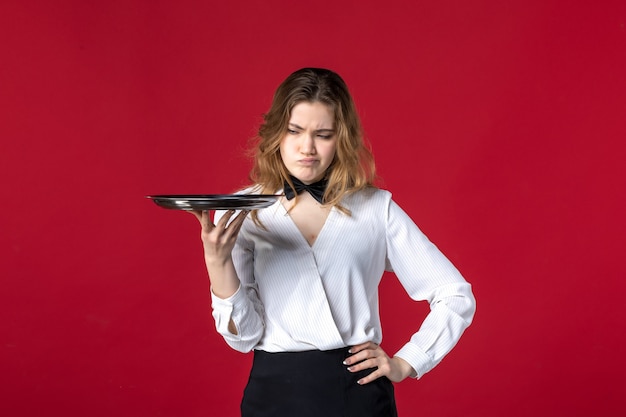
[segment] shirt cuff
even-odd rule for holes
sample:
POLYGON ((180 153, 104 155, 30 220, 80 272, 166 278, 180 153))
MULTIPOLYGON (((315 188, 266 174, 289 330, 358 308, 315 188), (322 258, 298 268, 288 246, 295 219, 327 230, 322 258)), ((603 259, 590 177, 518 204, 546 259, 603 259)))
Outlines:
POLYGON ((409 342, 400 349, 395 355, 396 356, 404 360, 410 364, 416 372, 415 378, 419 379, 426 373, 432 369, 435 365, 430 357, 415 345, 409 342))
POLYGON ((245 293, 242 289, 240 284, 238 288, 234 294, 227 298, 220 298, 214 294, 211 287, 211 295, 213 314, 217 331, 221 334, 227 336, 225 335, 234 336, 230 333, 229 324, 234 310, 246 304, 245 293))

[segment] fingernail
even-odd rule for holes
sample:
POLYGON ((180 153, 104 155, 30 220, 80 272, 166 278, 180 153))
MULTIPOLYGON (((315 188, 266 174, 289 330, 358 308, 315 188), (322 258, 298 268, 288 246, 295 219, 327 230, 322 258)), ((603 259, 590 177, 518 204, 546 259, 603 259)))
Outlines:
POLYGON ((342 363, 345 365, 349 365, 349 364, 345 359, 342 363))
POLYGON ((352 349, 349 349, 348 352, 349 353, 351 354, 352 353, 352 349))

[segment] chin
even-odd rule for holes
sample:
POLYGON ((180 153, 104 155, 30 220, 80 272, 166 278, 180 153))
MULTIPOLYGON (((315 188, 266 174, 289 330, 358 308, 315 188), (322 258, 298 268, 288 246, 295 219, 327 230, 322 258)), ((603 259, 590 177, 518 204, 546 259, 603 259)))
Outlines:
POLYGON ((325 176, 323 175, 303 175, 301 176, 295 175, 299 180, 305 183, 314 183, 320 180, 325 176))
POLYGON ((305 172, 294 170, 296 172, 290 171, 289 172, 290 174, 295 177, 304 182, 308 182, 312 181, 315 182, 317 178, 321 178, 324 175, 320 176, 320 174, 314 173, 309 172, 309 171, 305 172))

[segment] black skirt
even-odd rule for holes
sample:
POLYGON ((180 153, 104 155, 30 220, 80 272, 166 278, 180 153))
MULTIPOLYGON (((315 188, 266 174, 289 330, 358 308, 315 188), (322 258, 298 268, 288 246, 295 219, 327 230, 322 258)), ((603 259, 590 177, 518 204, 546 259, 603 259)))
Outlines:
POLYGON ((255 350, 253 364, 249 380, 244 392, 241 408, 242 417, 397 417, 393 385, 389 379, 383 377, 364 385, 356 384, 358 380, 373 371, 372 369, 354 373, 348 371, 342 361, 349 356, 348 347, 329 351, 314 351, 269 353, 255 350))

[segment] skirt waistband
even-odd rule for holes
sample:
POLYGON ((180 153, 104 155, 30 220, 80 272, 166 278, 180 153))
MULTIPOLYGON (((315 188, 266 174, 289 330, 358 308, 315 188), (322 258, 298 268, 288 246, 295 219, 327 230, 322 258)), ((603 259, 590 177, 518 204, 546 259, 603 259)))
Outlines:
POLYGON ((368 384, 359 385, 357 381, 374 370, 370 369, 351 373, 342 362, 349 354, 349 347, 324 351, 316 350, 307 351, 274 353, 258 350, 254 350, 254 359, 249 381, 244 392, 241 408, 243 417, 264 417, 287 416, 310 417, 397 417, 393 386, 387 378, 379 378, 368 384))

